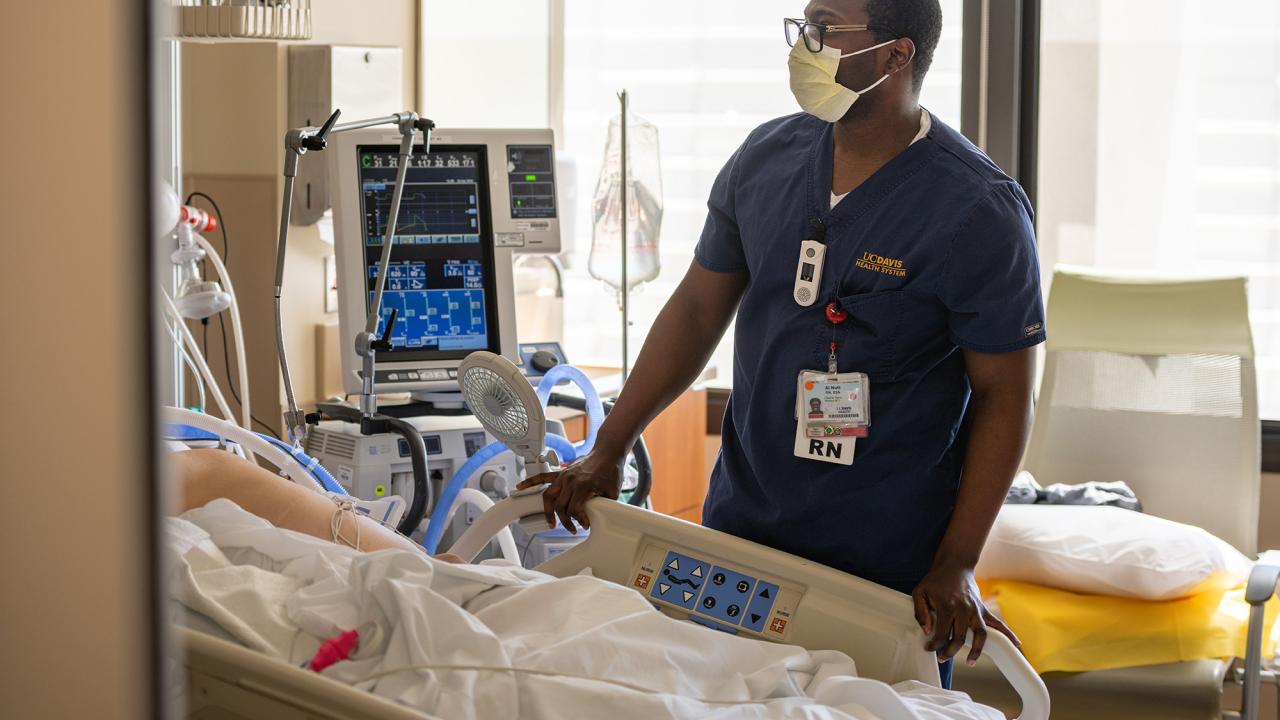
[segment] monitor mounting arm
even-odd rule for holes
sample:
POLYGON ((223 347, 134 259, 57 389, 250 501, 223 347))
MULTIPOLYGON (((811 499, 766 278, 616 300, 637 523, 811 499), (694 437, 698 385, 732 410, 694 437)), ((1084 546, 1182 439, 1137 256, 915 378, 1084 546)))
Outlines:
POLYGON ((403 187, 413 149, 415 133, 422 132, 426 149, 430 148, 430 133, 435 127, 433 122, 412 112, 397 113, 393 115, 341 124, 336 124, 341 111, 337 109, 320 128, 309 127, 290 129, 284 136, 285 156, 283 175, 284 179, 274 289, 274 302, 277 351, 288 406, 284 418, 290 441, 299 446, 306 436, 306 415, 298 408, 291 381, 284 338, 281 298, 294 183, 301 157, 309 151, 319 152, 326 148, 328 135, 384 125, 393 125, 398 128, 401 138, 397 176, 380 260, 375 292, 364 333, 357 334, 355 342, 357 352, 362 358, 363 384, 361 398, 362 425, 369 424, 377 410, 374 375, 374 362, 377 350, 388 350, 396 313, 388 319, 384 338, 377 338, 376 331, 399 211, 403 187))

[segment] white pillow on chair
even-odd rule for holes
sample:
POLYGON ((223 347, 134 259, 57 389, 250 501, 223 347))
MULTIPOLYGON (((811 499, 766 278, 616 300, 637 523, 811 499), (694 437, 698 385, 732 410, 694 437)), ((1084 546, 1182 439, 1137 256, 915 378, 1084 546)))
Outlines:
POLYGON ((1086 594, 1128 597, 1146 600, 1165 600, 1234 587, 1246 580, 1252 563, 1238 550, 1201 528, 1115 507, 1032 505, 1004 505, 980 558, 975 574, 982 579, 1014 580, 1086 594))

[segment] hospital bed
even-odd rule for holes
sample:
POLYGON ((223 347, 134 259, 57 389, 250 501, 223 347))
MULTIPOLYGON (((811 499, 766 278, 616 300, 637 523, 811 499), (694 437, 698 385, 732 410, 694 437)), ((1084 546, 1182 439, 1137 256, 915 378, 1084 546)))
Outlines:
MULTIPOLYGON (((1181 280, 1115 276, 1081 269, 1057 268, 1049 297, 1045 369, 1024 467, 1042 484, 1122 480, 1134 489, 1149 514, 1204 528, 1252 558, 1257 551, 1260 482, 1259 423, 1253 348, 1244 278, 1181 280)), ((1160 718, 1171 720, 1217 720, 1230 702, 1240 665, 1228 657, 1076 673, 1046 673, 1045 680, 1054 699, 1055 718, 1092 720, 1160 718)), ((994 668, 982 661, 976 669, 956 667, 955 686, 983 703, 1007 709, 1012 701, 994 668)), ((1275 700, 1268 700, 1268 718, 1276 718, 1275 700)))
MULTIPOLYGON (((936 685, 940 681, 935 657, 925 650, 909 597, 794 556, 676 519, 597 497, 587 505, 592 527, 587 540, 536 568, 559 578, 590 571, 594 576, 641 591, 661 612, 729 632, 819 650, 839 650, 854 658, 859 676, 891 683, 913 679, 936 685), (717 583, 715 594, 704 593, 695 610, 688 589, 717 583), (714 607, 705 607, 705 597, 715 598, 714 607)), ((194 718, 261 717, 286 718, 422 718, 419 713, 242 647, 186 628, 176 628, 187 668, 189 716, 194 718)), ((1005 637, 992 633, 985 650, 1018 699, 1024 720, 1042 720, 1049 717, 1049 695, 1042 681, 1005 637)), ((470 560, 488 542, 496 529, 543 512, 539 491, 508 497, 482 516, 450 551, 470 560)))

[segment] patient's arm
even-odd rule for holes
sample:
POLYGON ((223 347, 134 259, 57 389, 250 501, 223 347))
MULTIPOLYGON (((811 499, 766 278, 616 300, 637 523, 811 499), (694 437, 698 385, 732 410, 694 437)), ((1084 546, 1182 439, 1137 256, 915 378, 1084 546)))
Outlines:
MULTIPOLYGON (((296 484, 265 469, 222 450, 203 449, 171 454, 170 459, 175 475, 180 481, 179 513, 200 507, 215 499, 227 498, 242 508, 276 526, 331 541, 335 540, 332 525, 337 506, 328 496, 296 484)), ((366 551, 386 549, 408 549, 422 551, 421 547, 402 535, 358 513, 343 512, 340 532, 345 544, 354 544, 356 537, 356 524, 359 523, 359 549, 366 551)), ((453 556, 436 556, 451 562, 461 562, 453 556)))

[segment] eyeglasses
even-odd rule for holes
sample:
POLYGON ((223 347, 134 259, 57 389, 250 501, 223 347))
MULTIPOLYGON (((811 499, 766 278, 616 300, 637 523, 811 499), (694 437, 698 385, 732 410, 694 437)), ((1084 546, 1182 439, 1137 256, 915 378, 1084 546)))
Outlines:
POLYGON ((809 22, 803 19, 784 18, 784 29, 787 42, 792 48, 800 38, 804 39, 805 46, 810 52, 817 53, 822 51, 825 46, 825 34, 831 32, 866 31, 870 29, 868 25, 859 24, 833 25, 809 22))

